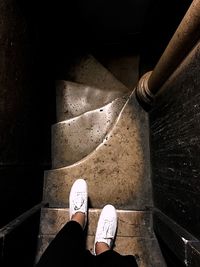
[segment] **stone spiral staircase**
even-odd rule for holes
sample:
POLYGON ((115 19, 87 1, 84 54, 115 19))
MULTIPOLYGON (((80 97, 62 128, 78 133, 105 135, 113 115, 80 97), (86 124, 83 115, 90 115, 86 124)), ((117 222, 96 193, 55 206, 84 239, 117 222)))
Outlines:
POLYGON ((166 266, 163 259, 153 230, 152 215, 152 202, 150 172, 148 120, 148 115, 139 105, 133 93, 118 80, 91 55, 84 57, 71 68, 68 75, 70 82, 62 80, 57 82, 57 123, 52 126, 52 170, 46 171, 44 177, 44 184, 43 199, 50 204, 48 208, 43 208, 41 212, 40 230, 38 240, 38 246, 37 261, 57 233, 68 220, 68 198, 70 189, 74 181, 78 178, 83 178, 88 182, 90 204, 87 240, 86 244, 89 250, 93 250, 93 245, 97 222, 102 207, 106 204, 111 203, 117 208, 118 218, 118 229, 115 250, 123 254, 130 254, 135 255, 139 266, 143 267, 147 266, 162 267, 166 266))

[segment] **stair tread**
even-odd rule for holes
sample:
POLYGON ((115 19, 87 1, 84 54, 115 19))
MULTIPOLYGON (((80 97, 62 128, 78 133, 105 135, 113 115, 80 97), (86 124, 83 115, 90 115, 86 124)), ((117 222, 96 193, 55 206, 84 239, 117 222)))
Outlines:
POLYGON ((105 136, 114 124, 122 108, 127 100, 127 97, 122 97, 114 100, 110 103, 98 109, 91 111, 89 111, 75 118, 60 122, 52 126, 52 167, 57 168, 64 167, 72 164, 80 160, 86 156, 94 150, 103 140, 105 136))
MULTIPOLYGON (((137 259, 138 263, 140 267, 153 266, 162 267, 166 265, 160 265, 163 261, 152 227, 152 215, 150 211, 141 211, 121 210, 117 210, 118 218, 118 227, 117 236, 114 249, 118 252, 125 255, 135 255, 137 259)), ((69 214, 68 209, 44 208, 41 213, 41 224, 40 228, 38 253, 37 258, 39 258, 48 245, 66 222, 67 222, 69 218, 69 214)), ((97 223, 101 210, 102 209, 89 209, 89 217, 87 235, 86 246, 92 253, 97 223)))
POLYGON ((61 121, 75 117, 80 115, 88 111, 96 109, 101 107, 107 104, 115 99, 124 95, 123 91, 110 88, 109 92, 101 89, 102 88, 92 87, 87 85, 61 80, 56 82, 56 93, 57 121, 61 121))
MULTIPOLYGON (((131 237, 144 237, 152 238, 153 236, 152 231, 153 233, 152 224, 152 215, 150 211, 141 211, 121 210, 117 210, 118 220, 118 236, 131 237)), ((47 235, 55 235, 64 225, 69 219, 69 208, 43 208, 41 212, 41 219, 40 234, 47 235)), ((88 235, 95 235, 96 227, 98 219, 102 209, 94 209, 90 208, 88 212, 89 213, 88 228, 88 235)))
POLYGON ((101 207, 108 203, 112 202, 117 208, 136 209, 143 209, 152 205, 151 194, 150 168, 149 163, 149 149, 148 126, 148 116, 138 104, 134 94, 133 94, 124 108, 117 120, 116 124, 106 136, 102 144, 97 147, 91 154, 80 161, 70 166, 52 170, 45 172, 44 195, 44 200, 48 202, 51 207, 68 207, 68 201, 65 196, 68 195, 71 186, 76 179, 82 177, 86 179, 91 193, 90 197, 92 207, 101 207))
POLYGON ((119 90, 124 92, 128 92, 129 90, 126 86, 121 83, 114 75, 99 62, 91 55, 87 55, 80 60, 73 66, 71 68, 68 74, 68 79, 74 82, 80 83, 100 88, 106 90, 114 89, 115 90, 119 90))

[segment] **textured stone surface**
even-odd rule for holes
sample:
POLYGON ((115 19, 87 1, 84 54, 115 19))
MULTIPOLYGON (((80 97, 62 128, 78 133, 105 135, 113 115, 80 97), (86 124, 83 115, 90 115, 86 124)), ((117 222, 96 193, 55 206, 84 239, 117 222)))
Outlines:
POLYGON ((143 210, 153 205, 152 204, 150 174, 149 157, 148 120, 147 115, 138 104, 134 94, 134 92, 120 114, 115 125, 105 138, 102 144, 97 147, 94 152, 77 163, 70 166, 45 172, 44 195, 45 201, 49 202, 51 207, 67 207, 68 203, 67 196, 74 181, 78 178, 82 177, 86 179, 88 183, 90 195, 90 199, 92 207, 101 207, 108 203, 112 203, 118 208, 127 208, 143 210))
MULTIPOLYGON (((117 210, 118 218, 118 229, 117 236, 114 249, 120 253, 124 255, 135 255, 138 263, 140 267, 150 267, 148 266, 164 267, 165 265, 156 240, 154 235, 152 231, 152 223, 151 212, 117 210)), ((43 209, 41 215, 41 224, 38 247, 39 248, 37 258, 37 261, 41 255, 48 245, 52 240, 68 219, 68 210, 64 209, 43 209)), ((101 210, 93 210, 92 208, 89 212, 89 223, 86 242, 86 246, 93 254, 93 247, 97 223, 101 210)))
MULTIPOLYGON (((129 237, 144 237, 153 238, 152 227, 152 216, 150 211, 141 211, 121 210, 117 210, 118 220, 118 236, 129 237)), ((69 213, 68 209, 43 208, 41 212, 41 216, 40 235, 55 235, 64 225, 69 219, 69 213)), ((97 222, 101 212, 101 209, 89 209, 88 222, 88 235, 95 235, 96 231, 97 222)))
POLYGON ((52 167, 55 168, 64 167, 73 164, 86 156, 94 150, 103 140, 115 122, 121 110, 126 102, 128 97, 122 97, 124 98, 119 98, 113 101, 100 109, 89 111, 79 116, 53 125, 52 130, 52 167))
POLYGON ((56 99, 57 117, 57 121, 61 121, 75 117, 84 113, 85 112, 99 108, 105 105, 124 94, 124 92, 120 90, 116 90, 112 89, 112 85, 110 85, 111 88, 108 92, 102 89, 80 84, 62 80, 61 81, 57 81, 56 86, 56 99))
POLYGON ((200 85, 200 41, 163 87, 156 100, 154 108, 150 114, 150 128, 151 136, 150 140, 152 149, 151 157, 152 161, 152 180, 153 184, 155 205, 163 212, 174 220, 197 238, 200 238, 200 229, 199 225, 200 211, 200 186, 199 179, 200 167, 199 163, 200 145, 200 95, 199 91, 200 85))
POLYGON ((110 72, 99 63, 92 55, 88 55, 81 59, 77 64, 72 67, 68 77, 69 80, 75 82, 80 83, 91 86, 97 87, 103 89, 107 91, 112 90, 118 90, 123 92, 127 92, 130 90, 112 75, 114 74, 110 72))

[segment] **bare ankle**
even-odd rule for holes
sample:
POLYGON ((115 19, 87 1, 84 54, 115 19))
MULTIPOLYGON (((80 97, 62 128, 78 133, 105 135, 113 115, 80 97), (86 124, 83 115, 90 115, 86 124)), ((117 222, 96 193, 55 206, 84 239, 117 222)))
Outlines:
POLYGON ((109 245, 103 242, 97 242, 95 246, 95 251, 97 256, 98 255, 111 249, 109 248, 111 247, 107 246, 109 245))
POLYGON ((79 212, 78 212, 73 215, 72 216, 71 220, 74 221, 78 222, 81 226, 83 228, 84 228, 85 222, 85 213, 79 212))

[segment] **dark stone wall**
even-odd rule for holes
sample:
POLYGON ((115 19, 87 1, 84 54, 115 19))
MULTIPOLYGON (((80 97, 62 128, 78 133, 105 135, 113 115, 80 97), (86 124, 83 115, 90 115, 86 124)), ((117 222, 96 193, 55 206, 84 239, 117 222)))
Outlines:
POLYGON ((197 45, 163 87, 158 96, 154 107, 150 114, 151 149, 152 171, 152 178, 154 194, 154 205, 197 238, 200 238, 200 228, 199 228, 200 214, 200 119, 200 42, 197 45))
POLYGON ((45 49, 41 44, 39 26, 37 20, 32 20, 32 14, 28 12, 22 1, 11 0, 1 1, 0 2, 0 207, 1 211, 0 222, 0 227, 27 209, 41 200, 43 177, 43 170, 50 167, 50 126, 54 118, 55 103, 53 79, 51 73, 51 68, 43 50, 45 49))

